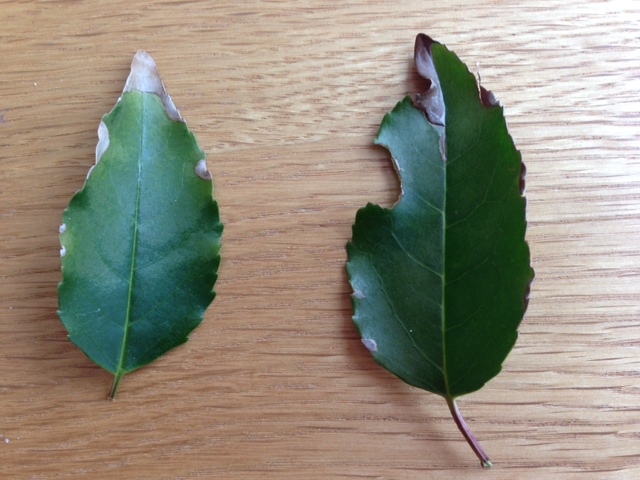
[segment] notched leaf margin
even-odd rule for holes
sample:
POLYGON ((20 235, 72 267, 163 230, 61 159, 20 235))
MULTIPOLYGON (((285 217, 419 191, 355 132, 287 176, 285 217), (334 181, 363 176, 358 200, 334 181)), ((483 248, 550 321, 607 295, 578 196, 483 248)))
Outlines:
MULTIPOLYGON (((151 56, 143 50, 139 50, 135 55, 132 61, 130 73, 127 79, 123 90, 123 94, 135 91, 157 95, 162 101, 167 116, 172 120, 186 124, 186 122, 181 115, 167 91, 161 79, 155 62, 151 56)), ((108 127, 102 120, 98 129, 98 136, 99 140, 96 149, 96 160, 94 165, 90 169, 86 178, 88 179, 93 171, 108 148, 110 143, 108 127)), ((196 175, 202 179, 210 182, 213 178, 210 172, 207 168, 206 159, 202 159, 197 164, 195 170, 196 175)), ((116 102, 116 106, 121 102, 122 94, 116 102)))
MULTIPOLYGON (((83 190, 93 171, 109 148, 110 142, 110 136, 108 128, 103 119, 111 114, 122 99, 123 94, 135 91, 157 95, 161 99, 165 112, 170 120, 187 124, 184 120, 167 91, 161 79, 155 61, 145 50, 139 50, 134 56, 131 65, 130 72, 121 95, 110 112, 104 115, 97 130, 98 138, 95 153, 95 162, 88 171, 83 187, 78 193, 83 190)), ((212 182, 213 178, 206 164, 206 159, 202 158, 195 166, 194 173, 203 180, 212 182)), ((60 257, 65 257, 67 250, 63 243, 67 227, 63 222, 59 227, 60 257)), ((121 379, 123 375, 116 375, 109 396, 110 400, 114 398, 121 379)), ((59 287, 63 284, 59 282, 59 287)))
MULTIPOLYGON (((435 44, 442 45, 423 33, 417 35, 414 48, 414 59, 418 74, 428 82, 427 90, 422 93, 417 93, 412 97, 413 106, 424 114, 429 123, 437 132, 439 136, 442 161, 446 163, 446 109, 439 77, 432 57, 432 46, 435 44)), ((457 406, 455 398, 446 397, 447 404, 457 426, 479 459, 483 468, 491 468, 493 465, 464 420, 457 406)), ((481 86, 481 79, 478 74, 477 84, 479 99, 484 108, 502 108, 502 104, 491 91, 481 86)), ((393 156, 389 147, 376 138, 375 144, 383 146, 389 151, 400 182, 401 193, 394 205, 400 202, 404 193, 402 175, 397 161, 393 156)), ((526 204, 525 189, 526 165, 521 161, 521 170, 519 178, 519 192, 526 204)), ((361 340, 365 347, 373 353, 377 352, 377 343, 372 339, 363 337, 361 340)), ((524 314, 528 307, 531 288, 534 279, 533 275, 527 286, 524 298, 524 314)), ((358 291, 353 291, 351 296, 354 310, 356 301, 364 296, 358 291)), ((386 122, 391 121, 394 112, 388 112, 382 121, 381 130, 386 122)))

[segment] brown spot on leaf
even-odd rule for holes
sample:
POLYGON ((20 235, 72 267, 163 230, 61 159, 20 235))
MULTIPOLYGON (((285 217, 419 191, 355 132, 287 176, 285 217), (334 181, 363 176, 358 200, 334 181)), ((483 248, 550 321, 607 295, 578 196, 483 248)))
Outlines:
POLYGON ((481 101, 484 107, 491 108, 495 107, 500 106, 500 102, 496 99, 495 95, 491 91, 484 88, 484 87, 480 86, 480 95, 481 101))
POLYGON ((521 169, 519 181, 520 195, 524 195, 526 184, 525 180, 526 174, 526 167, 524 163, 522 161, 521 165, 521 169))

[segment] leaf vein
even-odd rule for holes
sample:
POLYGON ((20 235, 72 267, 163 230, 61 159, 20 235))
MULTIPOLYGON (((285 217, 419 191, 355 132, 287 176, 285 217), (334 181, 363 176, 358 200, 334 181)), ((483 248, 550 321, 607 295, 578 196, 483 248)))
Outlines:
POLYGON ((404 254, 416 264, 441 279, 444 278, 442 274, 437 272, 431 268, 424 264, 412 255, 405 247, 396 236, 395 232, 391 231, 391 235, 404 254))
POLYGON ((480 358, 482 353, 486 350, 489 345, 493 343, 494 337, 489 337, 488 341, 482 347, 476 354, 473 361, 469 363, 467 368, 450 386, 452 387, 459 383, 467 377, 477 363, 479 358, 480 358))
POLYGON ((405 185, 406 189, 412 192, 415 197, 427 206, 431 208, 436 211, 442 215, 445 213, 440 209, 432 204, 419 194, 416 190, 409 186, 405 185))
POLYGON ((473 272, 478 269, 483 265, 488 262, 489 257, 486 257, 480 262, 475 266, 470 269, 465 270, 464 272, 457 277, 452 280, 446 282, 444 286, 449 286, 459 281, 473 272))
MULTIPOLYGON (((410 340, 413 346, 416 350, 424 359, 427 363, 431 365, 443 374, 443 369, 427 356, 426 354, 416 343, 408 328, 398 314, 394 306, 392 301, 383 287, 382 277, 373 265, 371 261, 372 269, 378 279, 381 289, 380 289, 384 296, 395 318, 403 329, 410 340)), ((369 253, 370 260, 372 260, 371 255, 369 253)))
POLYGON ((170 298, 174 296, 178 290, 180 290, 182 286, 186 281, 189 277, 189 275, 185 275, 183 278, 167 296, 158 302, 151 308, 141 316, 137 319, 133 320, 129 323, 129 326, 132 326, 137 323, 142 321, 146 318, 151 315, 170 299, 170 298))

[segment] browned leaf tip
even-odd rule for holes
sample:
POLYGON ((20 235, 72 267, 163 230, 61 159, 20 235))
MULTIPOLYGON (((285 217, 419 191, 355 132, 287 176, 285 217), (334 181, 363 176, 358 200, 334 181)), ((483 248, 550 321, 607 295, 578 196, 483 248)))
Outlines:
POLYGON ((422 33, 417 35, 415 43, 414 54, 414 58, 418 74, 429 82, 428 90, 416 95, 414 101, 414 105, 426 115, 428 120, 433 124, 445 126, 445 106, 439 78, 432 57, 431 46, 436 42, 430 37, 422 33))

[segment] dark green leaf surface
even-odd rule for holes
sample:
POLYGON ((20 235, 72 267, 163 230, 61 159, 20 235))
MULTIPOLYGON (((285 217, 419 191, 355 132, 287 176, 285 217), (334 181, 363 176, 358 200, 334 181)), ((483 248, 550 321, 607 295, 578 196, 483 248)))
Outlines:
POLYGON ((482 91, 484 105, 474 78, 463 63, 443 46, 419 35, 416 53, 430 56, 431 64, 422 69, 429 74, 431 89, 414 103, 408 96, 384 117, 376 142, 390 151, 401 179, 402 196, 392 210, 369 204, 357 212, 352 241, 348 244, 349 261, 347 267, 353 291, 354 321, 376 361, 409 384, 442 395, 452 406, 456 397, 479 389, 500 371, 503 362, 516 340, 518 326, 525 312, 528 287, 533 276, 525 234, 525 201, 521 191, 522 159, 508 133, 502 111, 489 92, 482 91))
POLYGON ((217 277, 222 226, 219 220, 217 203, 212 199, 212 180, 204 162, 205 156, 163 88, 151 57, 140 51, 132 65, 132 73, 122 96, 112 111, 102 119, 96 164, 81 191, 74 196, 65 212, 61 233, 63 280, 59 287, 59 315, 68 331, 70 339, 84 351, 91 360, 115 375, 113 394, 123 375, 151 362, 167 351, 185 342, 190 332, 201 323, 205 310, 214 298, 213 287, 217 277))

